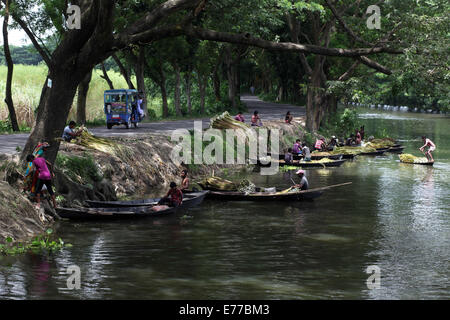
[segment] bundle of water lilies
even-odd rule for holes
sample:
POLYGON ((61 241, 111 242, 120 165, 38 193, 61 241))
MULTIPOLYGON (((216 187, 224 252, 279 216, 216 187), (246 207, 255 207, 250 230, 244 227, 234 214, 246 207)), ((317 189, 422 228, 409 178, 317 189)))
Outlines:
POLYGON ((223 130, 224 129, 241 129, 245 130, 249 129, 249 126, 248 126, 244 123, 240 121, 235 120, 226 110, 225 112, 219 115, 212 118, 210 122, 211 124, 211 128, 223 130))
POLYGON ((333 155, 331 154, 333 153, 327 152, 321 152, 316 150, 311 153, 315 156, 326 157, 333 155))
POLYGON ((356 155, 361 153, 365 153, 376 152, 376 148, 370 147, 357 147, 345 146, 343 147, 336 147, 334 151, 331 153, 336 154, 354 154, 356 155))
POLYGON ((394 139, 390 138, 384 138, 380 139, 373 139, 365 145, 368 147, 371 147, 377 149, 394 147, 393 146, 396 144, 394 139))
POLYGON ((427 163, 429 162, 427 158, 425 157, 417 157, 411 154, 400 154, 399 157, 401 162, 405 163, 418 164, 423 163, 427 163))
POLYGON ((242 180, 237 189, 240 192, 242 192, 246 194, 254 193, 256 190, 256 186, 250 181, 246 179, 245 179, 243 180, 242 180))
POLYGON ((113 140, 97 137, 91 134, 85 126, 81 126, 79 130, 83 133, 73 141, 76 144, 92 149, 111 154, 118 151, 118 145, 113 140))
POLYGON ((203 189, 210 190, 231 191, 236 191, 238 187, 238 185, 231 181, 218 177, 213 176, 215 177, 208 177, 202 180, 202 181, 198 183, 203 189))

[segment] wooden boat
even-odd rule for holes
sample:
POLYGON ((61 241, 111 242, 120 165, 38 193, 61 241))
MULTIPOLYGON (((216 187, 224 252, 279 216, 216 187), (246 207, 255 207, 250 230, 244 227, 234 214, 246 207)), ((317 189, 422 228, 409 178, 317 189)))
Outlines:
MULTIPOLYGON (((66 218, 74 220, 105 220, 128 219, 133 219, 149 217, 153 217, 171 214, 197 206, 202 202, 209 191, 200 191, 184 195, 182 204, 176 208, 170 207, 160 210, 161 206, 157 206, 157 201, 149 203, 150 198, 145 200, 146 204, 141 203, 139 206, 129 206, 131 205, 130 201, 121 202, 122 206, 115 205, 117 206, 103 207, 79 208, 57 208, 57 214, 62 218, 66 218)), ((156 201, 160 199, 152 199, 156 201)))
POLYGON ((342 159, 354 159, 357 155, 358 154, 343 154, 342 159))
POLYGON ((133 219, 171 214, 175 213, 180 208, 167 207, 167 209, 155 211, 156 205, 151 206, 110 208, 58 208, 57 213, 61 218, 65 218, 73 220, 106 220, 129 219, 133 219))
POLYGON ((334 167, 338 167, 342 165, 346 160, 335 160, 333 161, 320 163, 308 162, 298 161, 300 162, 294 162, 290 164, 286 164, 284 160, 280 160, 279 163, 280 166, 292 166, 306 168, 313 168, 334 167))
POLYGON ((418 165, 433 166, 434 162, 428 162, 418 163, 404 162, 400 160, 400 164, 401 163, 405 164, 418 165))
POLYGON ((207 196, 208 199, 212 199, 228 201, 295 201, 299 201, 312 200, 322 195, 324 191, 333 188, 348 185, 352 182, 347 183, 312 189, 288 193, 289 192, 281 193, 279 189, 275 192, 270 193, 266 192, 257 192, 246 194, 242 192, 234 191, 211 191, 207 196))
POLYGON ((359 153, 359 155, 368 156, 375 156, 382 155, 387 151, 383 150, 376 150, 378 151, 371 152, 367 152, 359 153))
MULTIPOLYGON (((149 206, 156 205, 161 198, 150 198, 148 199, 137 200, 125 201, 91 201, 89 200, 85 201, 89 207, 94 208, 109 208, 132 207, 136 207, 149 206)), ((183 195, 183 205, 194 206, 200 204, 203 200, 207 192, 203 191, 204 192, 194 192, 183 195)))
MULTIPOLYGON (((318 156, 313 154, 315 153, 311 153, 311 160, 320 160, 324 158, 326 158, 334 160, 340 160, 343 156, 343 154, 335 154, 327 156, 318 156)), ((293 160, 301 160, 305 157, 302 155, 293 155, 293 160)), ((280 154, 278 155, 274 155, 273 158, 277 158, 280 160, 284 160, 284 155, 280 154)))
POLYGON ((387 152, 395 153, 399 153, 404 152, 402 151, 406 148, 402 146, 398 146, 400 147, 393 147, 389 148, 387 152))

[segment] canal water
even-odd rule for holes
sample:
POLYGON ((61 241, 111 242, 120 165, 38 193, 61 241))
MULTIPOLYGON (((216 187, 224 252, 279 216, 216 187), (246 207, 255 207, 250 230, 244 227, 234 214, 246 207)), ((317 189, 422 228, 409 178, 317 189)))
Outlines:
MULTIPOLYGON (((317 187, 348 182, 354 184, 328 191, 314 202, 298 203, 220 202, 206 201, 200 206, 183 215, 133 222, 85 223, 60 222, 55 232, 74 247, 49 255, 30 255, 0 258, 0 299, 19 299, 221 299, 450 299, 450 159, 450 118, 440 115, 382 112, 365 109, 360 117, 366 127, 366 136, 384 127, 406 147, 405 152, 419 155, 420 135, 428 135, 437 145, 434 167, 400 164, 396 154, 374 157, 360 157, 338 168, 306 170, 310 186, 317 187), (67 268, 73 265, 79 266, 81 271, 81 289, 72 291, 67 288, 67 268), (370 266, 378 267, 380 272, 379 289, 369 289, 366 282, 369 276, 365 270, 370 266)), ((251 175, 246 177, 261 186, 290 187, 293 174, 288 172, 272 176, 251 175)))

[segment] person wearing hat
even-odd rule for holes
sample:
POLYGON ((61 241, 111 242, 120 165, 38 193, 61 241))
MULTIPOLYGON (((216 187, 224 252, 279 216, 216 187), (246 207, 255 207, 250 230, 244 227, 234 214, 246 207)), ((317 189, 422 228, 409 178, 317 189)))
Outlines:
POLYGON ((171 182, 170 185, 170 189, 165 196, 158 203, 158 205, 166 204, 170 206, 171 207, 178 207, 182 202, 183 198, 183 194, 181 190, 177 188, 177 186, 175 182, 171 182))
POLYGON ((303 170, 298 170, 296 173, 300 179, 301 179, 300 184, 295 185, 294 187, 303 190, 308 190, 309 186, 309 183, 306 177, 305 176, 305 171, 303 170))

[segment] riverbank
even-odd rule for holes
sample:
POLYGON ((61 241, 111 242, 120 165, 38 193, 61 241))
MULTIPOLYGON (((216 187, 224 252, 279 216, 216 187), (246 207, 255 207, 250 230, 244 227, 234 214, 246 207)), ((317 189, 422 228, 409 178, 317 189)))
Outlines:
MULTIPOLYGON (((177 163, 171 158, 171 154, 176 145, 170 138, 164 135, 147 134, 133 137, 119 137, 101 138, 89 135, 89 141, 84 141, 78 144, 62 142, 55 166, 55 175, 54 182, 58 204, 65 207, 82 206, 85 200, 92 200, 111 201, 119 199, 129 199, 151 194, 158 196, 166 192, 171 181, 181 183, 180 174, 181 170, 188 169, 192 181, 199 180, 213 173, 220 175, 222 169, 233 170, 252 170, 252 166, 240 165, 198 165, 190 164, 186 165, 177 163)), ((19 161, 18 152, 14 155, 4 157, 0 160, 1 164, 0 171, 5 181, 2 186, 6 191, 0 195, 0 200, 3 204, 0 210, 0 217, 4 222, 0 228, 0 237, 7 236, 16 239, 29 238, 41 233, 51 224, 53 212, 49 206, 44 206, 50 221, 42 222, 42 215, 24 195, 18 196, 22 187, 22 171, 19 161), (11 229, 7 226, 17 224, 21 227, 11 229), (9 207, 18 208, 10 215, 9 207), (28 230, 24 234, 19 229, 28 230), (16 203, 9 199, 15 199, 16 203)), ((303 139, 306 132, 304 128, 305 121, 304 117, 296 117, 290 125, 281 120, 264 121, 265 127, 272 130, 277 129, 280 133, 280 151, 291 146, 296 139, 303 139)))

